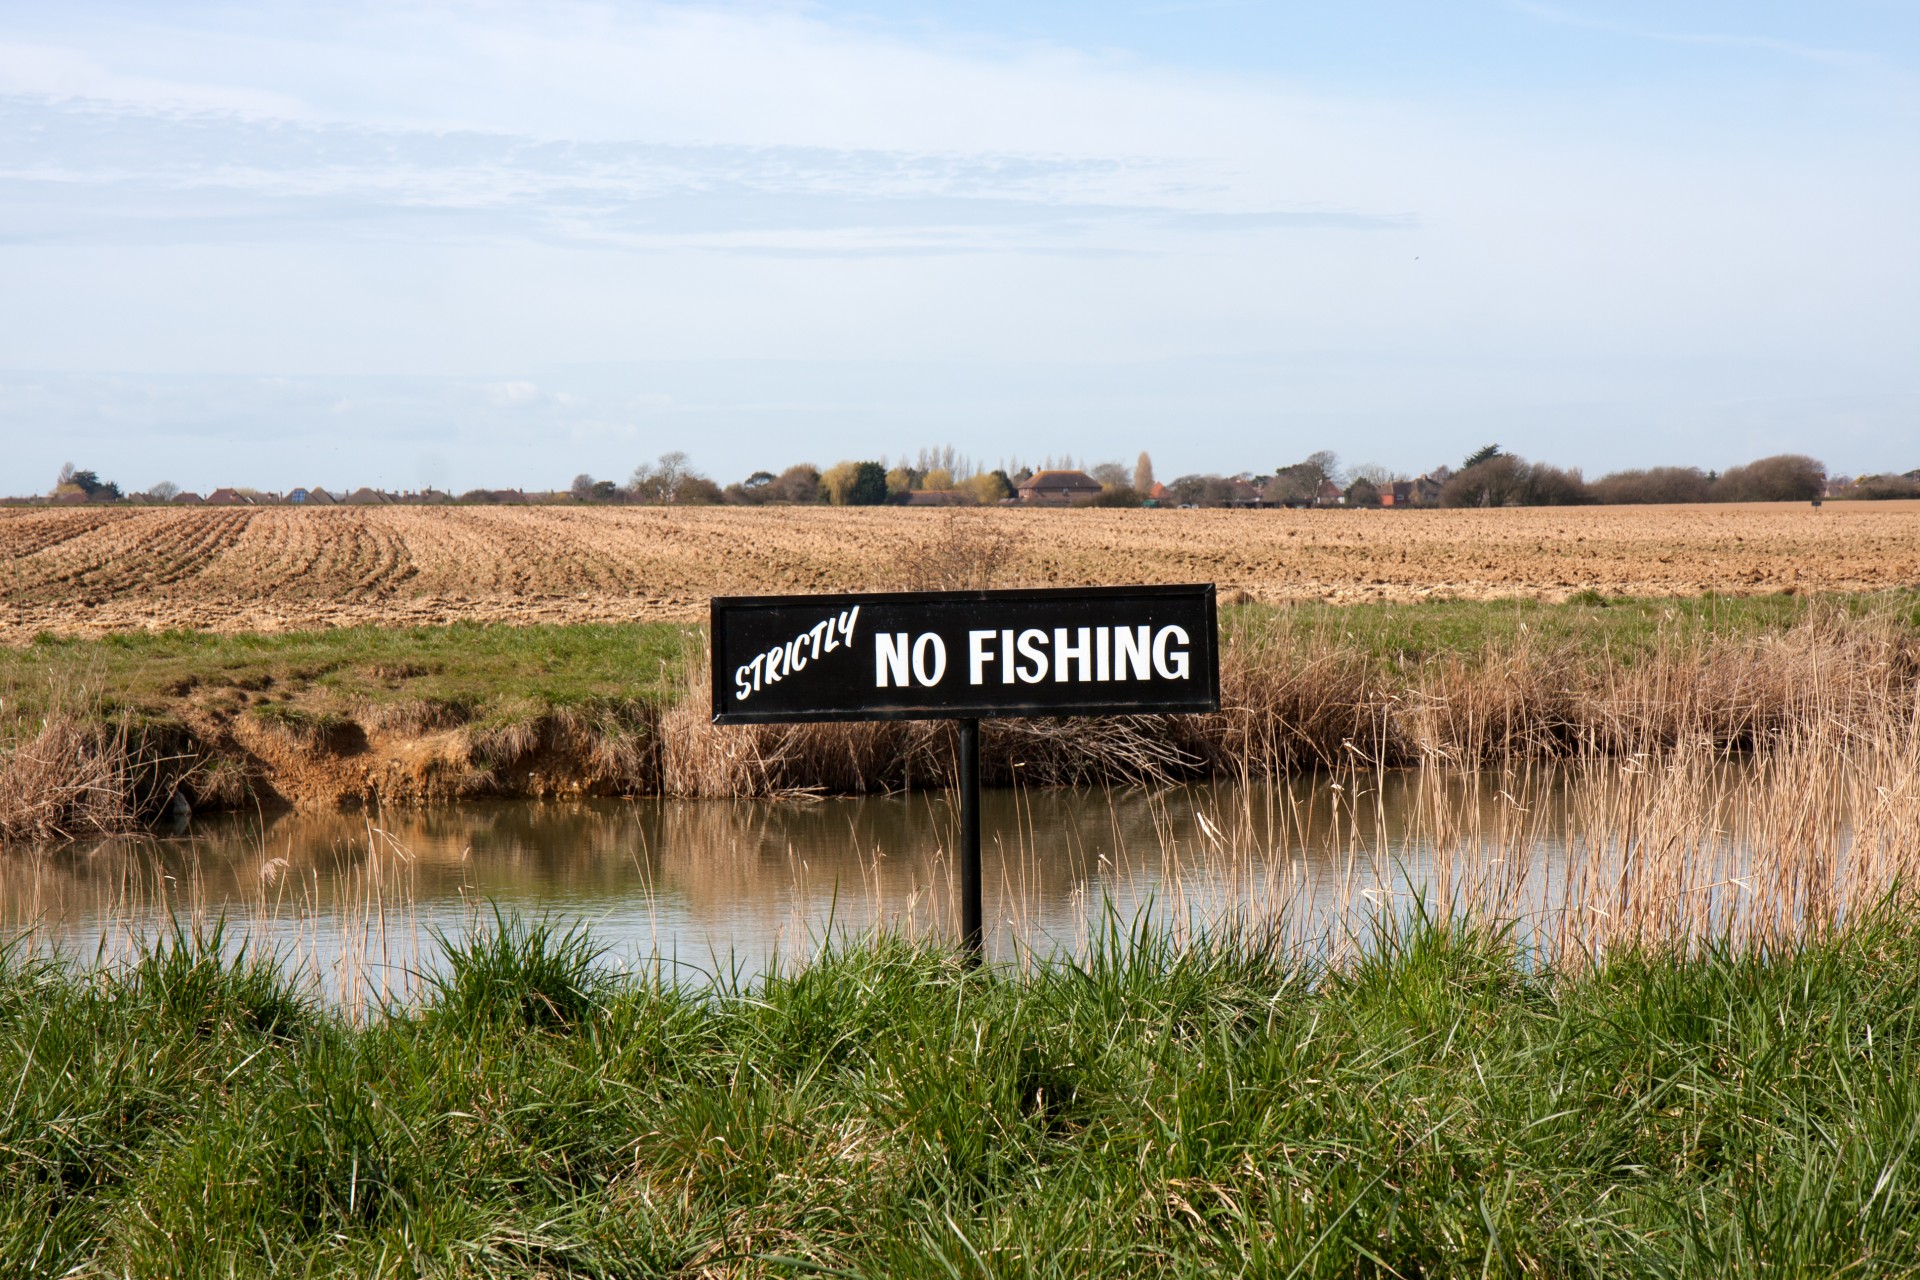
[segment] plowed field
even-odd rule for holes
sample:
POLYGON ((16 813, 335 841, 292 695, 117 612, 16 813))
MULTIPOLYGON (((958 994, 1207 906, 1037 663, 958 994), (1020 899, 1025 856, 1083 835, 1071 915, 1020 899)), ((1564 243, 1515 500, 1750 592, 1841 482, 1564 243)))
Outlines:
MULTIPOLYGON (((21 643, 40 630, 85 635, 144 628, 274 631, 354 624, 425 624, 457 621, 592 621, 699 617, 710 594, 889 588, 908 582, 922 546, 945 535, 947 512, 908 509, 474 508, 0 510, 0 642, 21 643)), ((1011 540, 996 586, 1207 580, 1262 600, 1415 600, 1427 598, 1560 598, 1581 590, 1647 596, 1804 591, 1867 591, 1920 584, 1920 502, 1462 511, 1140 511, 988 509, 957 519, 1011 540)))

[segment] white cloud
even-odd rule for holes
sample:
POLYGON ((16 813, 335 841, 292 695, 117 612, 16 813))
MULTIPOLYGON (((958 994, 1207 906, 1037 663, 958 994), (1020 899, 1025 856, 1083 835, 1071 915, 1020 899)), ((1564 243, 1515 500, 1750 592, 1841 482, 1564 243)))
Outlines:
POLYGON ((481 388, 489 402, 498 407, 523 407, 533 404, 542 399, 542 393, 537 384, 523 379, 486 385, 481 388))

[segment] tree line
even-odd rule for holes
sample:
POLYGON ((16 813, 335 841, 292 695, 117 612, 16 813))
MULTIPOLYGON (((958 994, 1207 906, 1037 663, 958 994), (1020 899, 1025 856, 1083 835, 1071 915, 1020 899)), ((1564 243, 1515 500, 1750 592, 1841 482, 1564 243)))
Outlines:
POLYGON ((1156 484, 1149 454, 1141 453, 1131 470, 1116 462, 1078 463, 1070 456, 984 469, 950 449, 921 451, 913 461, 843 461, 824 469, 802 462, 780 471, 760 470, 723 487, 691 468, 685 453, 670 453, 637 469, 625 486, 583 475, 576 478, 571 493, 580 501, 755 505, 880 505, 930 493, 954 495, 958 500, 987 504, 1013 497, 1021 483, 1040 470, 1081 470, 1101 488, 1076 500, 1076 505, 1205 507, 1302 505, 1471 507, 1784 501, 1920 497, 1920 472, 1832 478, 1820 460, 1800 454, 1774 455, 1719 471, 1675 466, 1619 470, 1588 481, 1580 470, 1538 462, 1489 443, 1450 467, 1444 465, 1413 477, 1369 463, 1347 468, 1332 451, 1319 451, 1268 472, 1194 473, 1156 484))
MULTIPOLYGON (((1580 470, 1534 461, 1490 443, 1460 461, 1411 477, 1374 464, 1346 467, 1332 451, 1319 451, 1269 472, 1193 473, 1158 484, 1149 455, 1143 451, 1130 469, 1113 461, 1085 464, 1068 455, 1026 464, 1016 459, 988 469, 948 446, 920 450, 912 458, 840 461, 824 469, 803 461, 779 471, 758 470, 724 487, 695 468, 684 451, 670 451, 635 468, 625 482, 578 474, 565 495, 477 489, 460 496, 462 502, 570 500, 583 503, 667 505, 800 505, 871 506, 929 498, 986 506, 1014 497, 1020 484, 1040 470, 1082 471, 1100 486, 1074 503, 1086 506, 1425 506, 1458 507, 1602 505, 1920 498, 1920 471, 1830 477, 1823 462, 1802 454, 1779 454, 1718 471, 1676 466, 1626 469, 1588 481, 1580 470)), ((164 481, 139 494, 123 494, 118 484, 70 463, 62 467, 52 493, 54 500, 169 502, 179 487, 164 481)))
POLYGON ((1248 505, 1255 494, 1260 505, 1408 505, 1462 508, 1479 507, 1788 501, 1807 501, 1829 497, 1862 499, 1920 497, 1920 471, 1857 478, 1829 476, 1820 460, 1797 454, 1774 455, 1717 472, 1688 466, 1617 470, 1589 482, 1580 470, 1531 460, 1490 443, 1468 455, 1457 467, 1441 466, 1416 477, 1393 474, 1375 465, 1344 469, 1334 453, 1322 451, 1266 475, 1184 476, 1168 484, 1172 495, 1181 505, 1248 505))
POLYGON ((1003 469, 983 470, 948 446, 941 449, 922 449, 916 459, 889 466, 885 460, 845 460, 823 469, 811 463, 796 463, 779 472, 760 470, 724 487, 693 468, 686 453, 674 450, 636 468, 625 485, 584 474, 575 477, 569 491, 576 500, 590 502, 692 505, 794 505, 877 506, 917 493, 949 493, 965 501, 987 505, 1012 496, 1025 471, 1010 475, 1003 469))

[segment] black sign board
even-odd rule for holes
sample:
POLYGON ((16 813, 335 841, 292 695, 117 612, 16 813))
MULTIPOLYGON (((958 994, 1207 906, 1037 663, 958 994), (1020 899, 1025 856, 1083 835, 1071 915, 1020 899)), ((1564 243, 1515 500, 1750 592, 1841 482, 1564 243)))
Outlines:
POLYGON ((1218 710, 1219 686, 1214 587, 1198 585, 809 596, 713 598, 711 605, 713 720, 723 724, 850 720, 1102 715, 1218 710))

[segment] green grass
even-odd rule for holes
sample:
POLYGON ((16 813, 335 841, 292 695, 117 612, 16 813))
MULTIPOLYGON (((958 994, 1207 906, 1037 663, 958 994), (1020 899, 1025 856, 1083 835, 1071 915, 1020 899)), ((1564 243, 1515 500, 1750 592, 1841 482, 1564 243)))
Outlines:
POLYGON ((460 708, 463 717, 485 718, 496 705, 567 707, 631 700, 662 702, 678 688, 690 629, 670 623, 513 626, 464 624, 394 629, 359 627, 283 634, 125 633, 94 639, 63 639, 43 634, 28 645, 0 649, 0 693, 8 694, 5 712, 10 718, 37 716, 50 698, 82 690, 102 700, 106 711, 167 718, 194 704, 229 713, 250 702, 315 715, 405 701, 460 708))
MULTIPOLYGON (((229 715, 250 704, 317 716, 405 701, 449 708, 454 720, 516 719, 539 709, 632 701, 663 703, 678 695, 697 626, 638 622, 624 625, 457 625, 390 629, 363 627, 283 634, 129 633, 91 639, 38 638, 26 646, 0 647, 0 722, 38 717, 54 691, 86 690, 113 712, 166 719, 193 705, 229 715)), ((1802 621, 1810 609, 1889 614, 1920 631, 1920 597, 1907 594, 1816 599, 1783 595, 1681 599, 1585 599, 1567 603, 1439 601, 1416 604, 1233 606, 1222 610, 1223 631, 1331 638, 1385 664, 1404 665, 1437 656, 1509 648, 1521 641, 1573 648, 1598 660, 1630 662, 1676 636, 1746 638, 1777 632, 1802 621)))
POLYGON ((1920 931, 1886 918, 1777 957, 1624 958, 1580 977, 1533 973, 1498 939, 1416 925, 1351 972, 1315 977, 1253 938, 1183 948, 1117 927, 1084 962, 969 975, 939 952, 882 939, 845 947, 807 967, 704 993, 605 970, 578 930, 498 918, 452 956, 427 1003, 354 1026, 304 1001, 268 966, 220 961, 216 944, 177 936, 108 978, 11 954, 0 978, 0 1274, 653 1276, 718 1274, 903 1276, 1884 1275, 1920 1272, 1915 1146, 1920 1140, 1920 931))
POLYGON ((1329 637, 1382 662, 1404 664, 1449 654, 1473 655, 1490 648, 1510 648, 1522 640, 1551 649, 1568 648, 1595 661, 1631 663, 1676 640, 1749 639, 1786 630, 1817 613, 1858 617, 1887 616, 1909 630, 1920 632, 1920 592, 1902 591, 1856 596, 1757 595, 1672 598, 1605 597, 1589 590, 1563 603, 1523 600, 1475 601, 1439 600, 1418 603, 1298 604, 1275 608, 1259 604, 1222 609, 1222 629, 1295 638, 1329 637))

